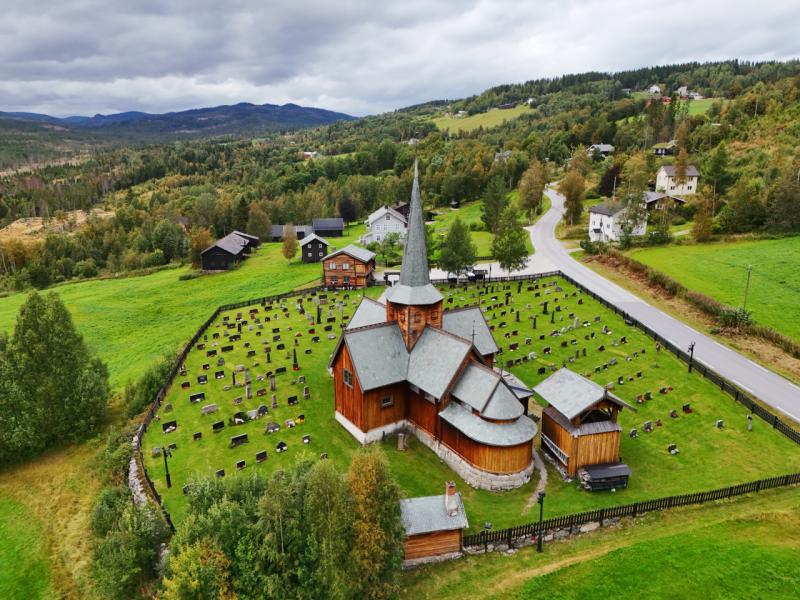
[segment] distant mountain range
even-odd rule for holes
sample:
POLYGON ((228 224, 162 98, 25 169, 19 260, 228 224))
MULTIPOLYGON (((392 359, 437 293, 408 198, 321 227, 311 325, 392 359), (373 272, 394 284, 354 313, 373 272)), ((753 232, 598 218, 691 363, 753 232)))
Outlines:
POLYGON ((160 114, 155 114, 133 111, 108 115, 56 117, 43 114, 23 112, 0 112, 0 119, 6 119, 47 124, 72 131, 90 133, 99 137, 107 136, 117 138, 152 140, 247 134, 251 135, 268 132, 292 130, 323 125, 342 120, 351 120, 356 118, 346 114, 312 107, 303 107, 292 103, 283 105, 241 103, 233 105, 227 105, 160 114))

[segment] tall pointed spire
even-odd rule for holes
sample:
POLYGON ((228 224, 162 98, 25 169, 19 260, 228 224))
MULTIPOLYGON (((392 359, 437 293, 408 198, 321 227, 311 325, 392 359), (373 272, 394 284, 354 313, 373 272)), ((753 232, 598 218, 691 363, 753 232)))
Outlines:
POLYGON ((412 287, 424 286, 430 283, 427 258, 426 235, 419 185, 418 163, 415 159, 414 168, 414 174, 406 239, 399 283, 412 287))

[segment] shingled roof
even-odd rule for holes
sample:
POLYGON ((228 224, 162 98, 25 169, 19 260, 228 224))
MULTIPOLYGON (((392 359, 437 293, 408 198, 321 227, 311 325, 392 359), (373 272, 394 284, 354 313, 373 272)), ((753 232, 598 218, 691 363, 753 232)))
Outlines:
POLYGON ((248 244, 248 239, 237 233, 231 233, 218 240, 213 244, 204 250, 201 254, 203 254, 214 248, 219 248, 235 256, 238 256, 243 253, 248 244))
MULTIPOLYGON (((665 174, 670 177, 676 177, 676 169, 675 165, 663 165, 660 169, 665 171, 665 174)), ((699 177, 700 174, 697 168, 693 165, 686 166, 686 177, 699 177)))
POLYGON ((442 312, 442 329, 468 340, 472 340, 474 335, 474 344, 479 353, 483 356, 496 353, 499 349, 493 337, 490 329, 480 308, 475 306, 442 312))
POLYGON ((589 408, 603 400, 607 400, 621 407, 625 407, 635 411, 636 409, 597 383, 566 368, 562 368, 534 387, 534 391, 568 419, 571 420, 589 408))

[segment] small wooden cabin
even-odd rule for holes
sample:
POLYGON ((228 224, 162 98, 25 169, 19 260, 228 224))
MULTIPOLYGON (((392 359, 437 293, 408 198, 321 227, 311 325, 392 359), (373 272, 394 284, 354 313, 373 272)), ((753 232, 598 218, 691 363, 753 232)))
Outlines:
POLYGON ((248 239, 236 233, 232 233, 218 240, 212 245, 201 252, 201 258, 202 270, 207 271, 221 271, 230 269, 246 257, 248 252, 248 239))
POLYGON ((327 253, 328 255, 328 242, 324 239, 312 233, 303 238, 299 243, 302 261, 307 263, 316 262, 320 262, 327 253))
POLYGON ((323 264, 323 281, 325 286, 331 288, 362 288, 371 284, 374 278, 375 260, 375 253, 351 244, 322 258, 323 264))
POLYGON ((623 408, 635 409, 605 388, 590 380, 563 367, 535 387, 533 391, 549 404, 542 412, 541 435, 542 447, 546 449, 564 466, 568 476, 574 477, 580 468, 591 465, 604 465, 620 463, 621 426, 617 423, 619 411, 623 408))
POLYGON ((447 482, 445 495, 422 497, 401 500, 401 516, 406 535, 404 544, 406 565, 453 557, 461 553, 463 530, 469 526, 460 493, 456 493, 456 485, 452 482, 447 482))

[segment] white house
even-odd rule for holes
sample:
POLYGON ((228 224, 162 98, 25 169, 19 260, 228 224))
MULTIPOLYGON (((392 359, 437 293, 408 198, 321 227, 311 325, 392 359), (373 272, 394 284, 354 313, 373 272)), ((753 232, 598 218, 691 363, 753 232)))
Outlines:
POLYGON ((605 143, 599 143, 597 144, 593 144, 587 147, 587 153, 590 157, 594 157, 595 153, 598 153, 604 157, 614 153, 615 149, 613 145, 605 143))
POLYGON ((699 172, 695 166, 691 165, 687 166, 685 179, 679 182, 676 176, 676 169, 674 165, 664 165, 658 170, 656 178, 656 191, 668 193, 672 195, 696 194, 698 190, 699 172))
POLYGON ((661 94, 661 90, 660 86, 656 85, 651 85, 648 91, 652 95, 659 95, 661 94))
MULTIPOLYGON (((622 226, 627 208, 620 203, 602 203, 589 208, 589 239, 593 242, 617 242, 623 237, 622 226)), ((645 215, 642 219, 631 231, 631 236, 643 236, 646 232, 647 222, 645 215)))
POLYGON ((384 206, 371 213, 366 221, 366 233, 361 237, 360 242, 365 245, 374 242, 379 242, 391 233, 398 233, 401 239, 405 238, 407 227, 407 221, 406 217, 397 211, 390 207, 384 206))

